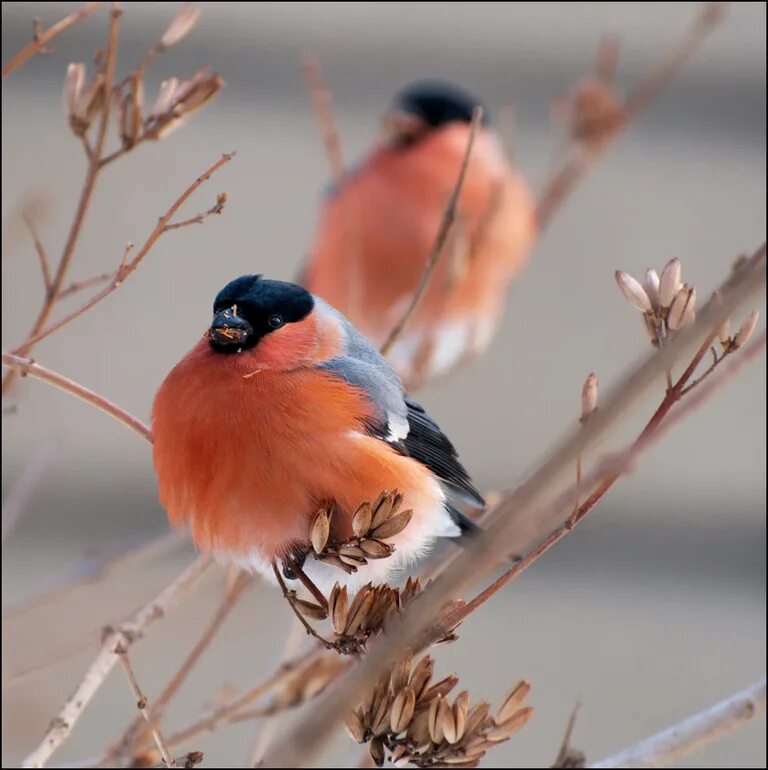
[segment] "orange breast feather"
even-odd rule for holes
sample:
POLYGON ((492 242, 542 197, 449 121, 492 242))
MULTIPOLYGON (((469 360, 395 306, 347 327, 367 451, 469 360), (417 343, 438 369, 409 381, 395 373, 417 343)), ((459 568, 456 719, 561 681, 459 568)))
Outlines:
POLYGON ((320 506, 334 500, 345 515, 336 519, 336 536, 349 536, 349 517, 361 502, 374 499, 383 489, 401 488, 406 494, 406 504, 413 505, 431 482, 428 471, 415 461, 402 457, 381 441, 360 434, 371 409, 363 394, 327 374, 307 368, 290 371, 261 370, 254 374, 252 361, 247 354, 227 356, 213 353, 203 340, 172 370, 159 390, 153 408, 154 455, 161 501, 174 525, 188 526, 198 547, 246 555, 253 553, 267 559, 286 554, 294 542, 307 543, 310 520, 320 506))

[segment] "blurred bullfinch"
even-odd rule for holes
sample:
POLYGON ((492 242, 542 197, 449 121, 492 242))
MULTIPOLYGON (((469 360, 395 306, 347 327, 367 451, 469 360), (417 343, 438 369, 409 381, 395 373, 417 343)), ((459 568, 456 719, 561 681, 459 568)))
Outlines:
POLYGON ((155 397, 152 416, 153 452, 161 502, 174 526, 188 527, 198 548, 269 576, 273 560, 283 566, 308 552, 312 519, 321 507, 335 505, 330 532, 338 541, 351 537, 351 516, 362 502, 375 500, 383 490, 399 489, 404 495, 404 506, 415 512, 408 526, 392 540, 396 551, 389 558, 373 561, 348 578, 337 568, 308 558, 304 573, 322 590, 339 580, 354 588, 370 580, 382 582, 393 569, 404 567, 428 550, 438 537, 461 537, 477 528, 448 498, 480 508, 485 504, 459 460, 455 448, 421 406, 405 395, 400 379, 376 348, 339 312, 298 285, 247 274, 231 282, 215 298, 211 328, 170 372, 155 397))
MULTIPOLYGON (((340 310, 377 346, 383 342, 408 305, 432 249, 449 196, 455 185, 468 141, 473 110, 480 101, 454 86, 438 82, 419 82, 399 93, 383 119, 384 135, 360 166, 346 174, 324 199, 314 240, 299 282, 340 310)), ((483 351, 487 347, 502 317, 507 286, 524 264, 536 231, 533 201, 521 177, 513 170, 485 110, 483 124, 476 138, 459 202, 457 220, 423 300, 387 357, 410 389, 483 351)))

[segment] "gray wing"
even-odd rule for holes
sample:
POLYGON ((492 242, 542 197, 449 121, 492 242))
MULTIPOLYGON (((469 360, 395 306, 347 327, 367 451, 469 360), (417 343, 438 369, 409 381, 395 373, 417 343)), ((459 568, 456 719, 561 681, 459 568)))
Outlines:
MULTIPOLYGON (((323 303, 327 310, 335 314, 344 328, 347 343, 345 355, 326 362, 320 367, 364 390, 377 408, 375 418, 366 427, 369 433, 388 442, 403 455, 412 457, 427 467, 450 489, 474 506, 484 507, 483 498, 473 484, 452 443, 419 404, 406 396, 400 379, 378 350, 339 313, 323 303)), ((460 515, 457 511, 451 515, 454 520, 460 515)))

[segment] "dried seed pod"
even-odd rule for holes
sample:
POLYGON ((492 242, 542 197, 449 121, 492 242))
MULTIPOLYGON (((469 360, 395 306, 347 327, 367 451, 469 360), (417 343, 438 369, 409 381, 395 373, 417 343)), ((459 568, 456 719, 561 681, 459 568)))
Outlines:
POLYGON ((486 735, 487 740, 494 742, 498 742, 508 739, 510 736, 524 727, 533 714, 534 710, 532 707, 526 707, 518 710, 512 717, 490 729, 486 735))
POLYGON ((355 536, 361 537, 369 531, 371 523, 373 512, 371 504, 367 502, 359 506, 352 519, 352 526, 355 536))
POLYGON ((508 720, 520 707, 531 691, 531 686, 529 682, 521 679, 512 689, 507 695, 504 700, 495 719, 496 723, 502 723, 508 720))
POLYGON ((692 289, 685 283, 680 289, 671 304, 667 320, 668 327, 674 331, 680 329, 684 324, 684 319, 688 316, 687 309, 689 304, 692 305, 691 300, 692 292, 695 303, 695 294, 692 289))
POLYGON ((314 519, 310 531, 310 539, 313 549, 316 554, 322 553, 328 541, 330 533, 330 522, 328 514, 324 509, 319 510, 314 519))
POLYGON ((400 593, 401 605, 405 606, 417 596, 421 591, 421 583, 419 578, 413 578, 409 577, 406 582, 405 586, 400 593))
POLYGON ((643 287, 654 309, 658 308, 660 305, 659 293, 660 283, 660 279, 655 269, 651 268, 648 268, 644 276, 643 287))
POLYGON ((466 724, 469 707, 469 695, 468 691, 462 691, 457 697, 454 703, 453 708, 454 719, 456 726, 457 741, 460 741, 464 736, 466 732, 466 724))
POLYGON ((391 688, 393 692, 399 692, 408 686, 409 679, 413 658, 412 651, 407 649, 398 663, 393 667, 391 675, 391 688))
POLYGON ((384 746, 382 738, 377 737, 370 743, 370 756, 376 767, 382 767, 385 759, 384 746))
POLYGON ((370 526, 371 529, 376 527, 383 523, 388 517, 391 510, 391 494, 385 490, 386 491, 381 492, 372 505, 372 520, 370 526))
POLYGON ((753 310, 746 318, 736 335, 733 341, 733 348, 737 349, 743 346, 749 339, 755 330, 759 316, 759 310, 753 310))
POLYGON ((343 634, 350 636, 354 636, 359 630, 365 621, 369 613, 374 601, 374 594, 369 584, 361 589, 353 601, 348 613, 347 623, 343 634))
POLYGON ((411 674, 409 684, 410 688, 415 692, 417 700, 421 701, 426 690, 427 690, 434 668, 434 660, 428 655, 422 658, 414 668, 411 674))
POLYGON ((407 747, 403 745, 398 745, 392 752, 390 756, 390 761, 394 767, 406 767, 410 760, 410 753, 407 747))
POLYGON ((331 554, 332 555, 323 555, 320 559, 322 562, 338 568, 349 574, 355 573, 358 567, 347 564, 336 556, 331 554))
POLYGON ((588 375, 583 384, 581 396, 581 422, 585 422, 596 408, 598 397, 598 379, 596 374, 593 372, 588 375))
POLYGON ((390 556, 393 550, 390 545, 374 539, 366 539, 359 544, 366 558, 375 559, 385 558, 390 556))
POLYGON ((348 605, 348 592, 346 587, 341 587, 336 583, 331 593, 329 600, 329 611, 333 631, 339 635, 343 633, 346 625, 348 605))
POLYGON ((440 721, 440 726, 445 740, 451 744, 455 744, 458 739, 457 727, 455 717, 453 710, 448 702, 446 698, 439 698, 438 715, 437 717, 440 721))
POLYGON ((679 259, 675 258, 667 263, 664 268, 660 279, 659 292, 659 302, 661 307, 666 308, 670 308, 681 287, 681 263, 679 259))
POLYGON ((84 63, 70 63, 68 66, 63 88, 63 101, 65 114, 69 117, 73 116, 75 112, 83 90, 86 73, 86 67, 84 63))
POLYGON ((413 515, 413 511, 409 509, 398 514, 388 519, 382 524, 373 530, 374 537, 378 539, 384 539, 392 537, 398 534, 404 530, 410 521, 413 515))
POLYGON ((490 705, 486 702, 481 702, 470 709, 466 719, 466 723, 465 732, 469 735, 474 734, 485 723, 489 716, 490 710, 490 705))
POLYGON ((323 620, 327 618, 327 612, 325 608, 317 604, 300 599, 294 598, 292 601, 301 614, 314 619, 323 620))
POLYGON ((688 298, 680 324, 680 328, 683 328, 692 324, 695 320, 695 314, 696 292, 695 288, 691 286, 688 298))
POLYGON ((421 700, 428 701, 438 696, 443 697, 449 694, 454 687, 458 684, 458 678, 455 674, 451 674, 433 685, 425 691, 423 693, 421 700))
POLYGON ((424 709, 415 713, 407 729, 407 738, 417 747, 427 746, 431 741, 431 737, 429 731, 429 711, 424 709))
POLYGON ((400 691, 396 696, 393 702, 390 714, 390 725, 392 732, 396 734, 401 732, 407 728, 413 715, 416 701, 414 692, 409 687, 400 691))
POLYGON ((159 47, 161 51, 165 50, 176 44, 189 34, 199 20, 201 13, 201 9, 194 7, 187 3, 184 3, 181 8, 173 19, 159 42, 159 47))
POLYGON ((442 721, 440 717, 440 706, 443 700, 442 696, 438 696, 431 703, 428 714, 428 728, 431 741, 436 744, 440 744, 444 738, 442 726, 442 721))
POLYGON ((158 118, 169 113, 176 101, 176 96, 180 83, 179 78, 173 77, 161 82, 157 98, 150 114, 150 118, 158 118))
POLYGON ((387 686, 379 691, 375 703, 375 711, 372 715, 370 727, 375 736, 383 735, 389 731, 390 727, 390 715, 392 703, 392 699, 387 686))
POLYGON ((623 271, 617 270, 615 273, 615 278, 618 286, 624 296, 634 307, 642 312, 652 312, 652 307, 651 302, 644 288, 634 277, 623 271))
POLYGON ((345 719, 345 725, 352 739, 357 743, 361 743, 365 742, 365 729, 363 725, 362 717, 358 709, 350 712, 345 719))
POLYGON ((361 547, 351 545, 342 545, 338 551, 340 557, 346 557, 365 564, 365 554, 361 547))
POLYGON ((403 502, 404 498, 403 493, 398 490, 393 490, 390 508, 389 517, 394 516, 399 510, 403 502))

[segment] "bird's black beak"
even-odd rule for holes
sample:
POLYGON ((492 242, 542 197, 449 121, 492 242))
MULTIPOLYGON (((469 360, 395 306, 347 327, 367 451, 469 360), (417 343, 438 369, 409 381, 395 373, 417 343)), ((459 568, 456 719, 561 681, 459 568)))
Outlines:
POLYGON ((244 319, 237 314, 237 305, 217 312, 208 331, 207 336, 213 346, 218 349, 228 349, 233 350, 241 347, 253 333, 251 325, 244 319))

